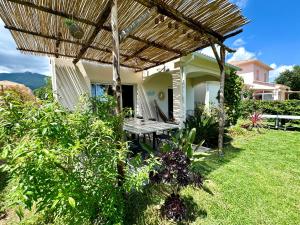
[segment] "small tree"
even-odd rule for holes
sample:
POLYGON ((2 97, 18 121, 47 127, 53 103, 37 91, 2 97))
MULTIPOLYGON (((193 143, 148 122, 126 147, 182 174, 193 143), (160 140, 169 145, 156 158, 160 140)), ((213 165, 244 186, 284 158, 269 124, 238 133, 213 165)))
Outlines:
MULTIPOLYGON (((290 87, 292 91, 300 91, 300 66, 298 65, 299 66, 294 66, 293 70, 287 70, 281 73, 277 79, 275 80, 277 84, 282 84, 290 87)), ((292 99, 300 99, 300 98, 299 94, 291 94, 290 97, 292 99)))
POLYGON ((236 71, 231 69, 231 70, 226 71, 225 88, 225 106, 227 117, 227 125, 234 125, 238 122, 237 121, 241 115, 241 109, 242 95, 243 83, 243 79, 236 74, 236 71))

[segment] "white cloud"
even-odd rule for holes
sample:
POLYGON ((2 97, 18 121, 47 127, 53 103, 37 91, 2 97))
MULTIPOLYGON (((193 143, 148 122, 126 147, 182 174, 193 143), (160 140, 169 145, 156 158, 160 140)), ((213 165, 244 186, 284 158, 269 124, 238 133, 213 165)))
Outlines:
POLYGON ((10 69, 4 66, 1 66, 0 64, 0 73, 9 73, 12 71, 10 69))
POLYGON ((233 55, 227 60, 228 62, 237 61, 245 60, 254 59, 256 58, 256 54, 252 52, 246 50, 245 47, 239 47, 235 53, 233 53, 233 55))
POLYGON ((270 81, 274 81, 280 74, 281 73, 287 70, 292 70, 294 66, 295 65, 282 65, 278 66, 274 63, 269 66, 271 67, 275 70, 271 71, 270 72, 270 81))
MULTIPOLYGON (((215 58, 214 52, 213 51, 211 47, 206 47, 208 48, 205 48, 199 52, 210 57, 215 58)), ((220 46, 216 45, 216 48, 219 54, 220 51, 220 46)))
POLYGON ((23 54, 16 50, 16 45, 9 31, 10 30, 5 29, 3 21, 0 18, 0 34, 1 32, 0 39, 0 72, 6 73, 17 72, 25 72, 27 71, 35 73, 39 73, 47 75, 49 74, 49 61, 47 57, 41 57, 23 54))
POLYGON ((239 7, 243 9, 244 8, 247 6, 248 0, 232 0, 231 2, 235 4, 239 7))
POLYGON ((245 45, 247 43, 241 38, 238 39, 233 42, 233 46, 240 47, 245 45))

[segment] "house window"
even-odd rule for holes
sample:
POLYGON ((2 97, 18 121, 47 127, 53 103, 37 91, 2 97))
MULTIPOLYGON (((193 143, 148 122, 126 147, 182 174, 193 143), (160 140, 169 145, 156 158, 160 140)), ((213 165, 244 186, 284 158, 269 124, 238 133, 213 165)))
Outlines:
POLYGON ((260 77, 259 70, 256 70, 256 74, 255 79, 257 81, 259 81, 259 75, 260 77))
POLYGON ((102 97, 106 94, 107 95, 113 95, 112 85, 111 87, 111 85, 95 84, 91 84, 91 96, 94 97, 102 97))
POLYGON ((267 82, 268 82, 268 74, 266 72, 264 75, 264 81, 267 82))
MULTIPOLYGON (((91 86, 91 96, 94 97, 98 97, 98 100, 102 101, 106 101, 108 99, 104 98, 100 98, 103 97, 105 96, 103 95, 108 95, 113 96, 113 92, 112 85, 104 84, 98 84, 92 83, 91 86)), ((132 85, 122 85, 122 103, 123 103, 122 107, 125 108, 131 108, 133 111, 134 107, 134 86, 132 85)))

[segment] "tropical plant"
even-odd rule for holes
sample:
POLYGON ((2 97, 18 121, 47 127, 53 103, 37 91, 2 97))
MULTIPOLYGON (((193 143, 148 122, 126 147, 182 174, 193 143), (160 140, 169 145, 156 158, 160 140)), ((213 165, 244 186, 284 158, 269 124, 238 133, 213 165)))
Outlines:
POLYGON ((246 129, 251 130, 255 128, 256 128, 259 133, 260 131, 260 129, 263 128, 262 122, 263 122, 262 118, 262 114, 258 112, 253 113, 249 118, 250 122, 251 123, 247 123, 241 126, 246 129))
POLYGON ((187 213, 187 208, 184 201, 180 196, 180 192, 181 188, 191 184, 195 185, 197 187, 202 187, 203 183, 203 177, 190 171, 191 160, 182 150, 178 149, 174 149, 172 150, 161 154, 160 159, 160 165, 153 171, 149 172, 149 177, 152 184, 157 184, 162 183, 170 185, 172 191, 167 197, 161 209, 161 214, 169 219, 177 221, 181 221, 186 219, 187 213))
POLYGON ((216 147, 218 143, 218 122, 213 112, 210 114, 207 113, 202 109, 199 108, 195 110, 195 114, 193 116, 189 116, 186 121, 185 124, 185 130, 190 131, 194 128, 196 129, 196 133, 195 138, 193 142, 193 144, 200 145, 204 144, 203 145, 207 147, 216 147))

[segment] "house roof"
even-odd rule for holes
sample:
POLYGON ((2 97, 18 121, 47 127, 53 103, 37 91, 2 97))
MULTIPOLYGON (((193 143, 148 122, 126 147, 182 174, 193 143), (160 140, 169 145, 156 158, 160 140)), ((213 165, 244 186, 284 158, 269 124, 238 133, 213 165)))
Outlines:
MULTIPOLYGON (((216 59, 215 58, 208 55, 202 53, 198 51, 199 52, 194 52, 193 55, 195 55, 197 57, 210 61, 216 63, 218 63, 216 59)), ((228 67, 233 69, 239 71, 242 69, 230 63, 229 63, 224 64, 228 67)))
POLYGON ((247 60, 235 61, 229 62, 232 64, 238 66, 242 66, 248 64, 255 64, 264 68, 269 71, 274 70, 273 68, 259 60, 255 59, 250 59, 252 60, 247 60))
MULTIPOLYGON (((119 31, 123 31, 132 26, 133 22, 155 9, 155 13, 151 13, 149 17, 120 44, 121 65, 139 70, 147 69, 167 62, 210 45, 209 39, 216 43, 221 43, 238 32, 237 30, 248 22, 238 7, 227 0, 204 0, 198 1, 166 0, 118 0, 119 31)), ((26 53, 56 57, 68 57, 111 64, 111 55, 112 43, 111 25, 109 17, 111 0, 53 0, 49 1, 39 0, 0 0, 0 15, 6 26, 10 30, 19 50, 26 53), (84 30, 84 35, 82 39, 78 40, 72 37, 69 30, 65 24, 66 19, 71 19, 84 30)))

